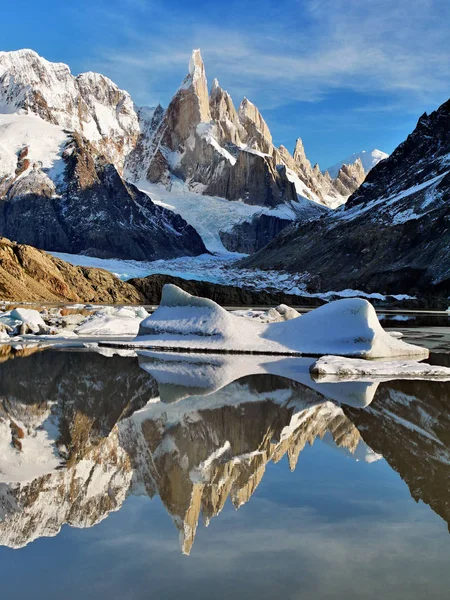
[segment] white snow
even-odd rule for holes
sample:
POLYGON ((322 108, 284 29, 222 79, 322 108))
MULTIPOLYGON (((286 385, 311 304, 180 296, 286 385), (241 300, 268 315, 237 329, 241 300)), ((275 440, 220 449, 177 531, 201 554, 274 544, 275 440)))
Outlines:
POLYGON ((12 310, 10 314, 10 318, 19 321, 26 324, 34 333, 38 332, 40 328, 47 328, 47 327, 40 314, 37 310, 21 308, 17 308, 12 310))
POLYGON ((235 165, 237 159, 232 155, 224 148, 220 145, 215 136, 215 127, 214 123, 205 123, 203 122, 198 124, 196 130, 198 135, 203 138, 219 152, 223 156, 229 161, 231 165, 235 165))
POLYGON ((49 431, 53 431, 53 427, 46 427, 45 423, 29 432, 23 423, 15 421, 16 425, 23 431, 23 438, 18 439, 23 447, 20 451, 11 444, 11 432, 9 419, 0 419, 0 483, 21 482, 30 481, 40 476, 54 471, 62 462, 56 448, 55 440, 49 435, 49 431))
POLYGON ((148 316, 147 311, 143 308, 125 307, 119 308, 109 307, 105 307, 92 315, 75 328, 75 333, 79 336, 134 336, 138 334, 140 322, 148 316))
POLYGON ((284 304, 281 304, 275 308, 271 308, 267 310, 255 310, 251 309, 247 310, 235 310, 231 311, 232 314, 237 316, 255 320, 262 323, 286 321, 300 316, 300 313, 294 309, 284 304))
MULTIPOLYGON (((349 220, 361 215, 370 211, 376 206, 383 205, 383 208, 393 207, 398 201, 418 192, 428 188, 430 193, 449 172, 446 172, 421 183, 412 186, 386 198, 382 197, 363 204, 362 206, 358 205, 348 210, 343 211, 339 214, 339 218, 349 220)), ((403 223, 408 220, 415 219, 419 217, 412 208, 398 212, 395 216, 390 215, 390 220, 395 219, 395 223, 403 223)))
POLYGON ((285 271, 252 269, 243 269, 233 266, 234 262, 245 255, 224 252, 213 256, 206 254, 195 257, 183 257, 170 260, 158 260, 149 262, 114 259, 103 259, 89 256, 50 252, 54 256, 77 266, 102 268, 125 280, 135 277, 145 277, 152 274, 165 274, 190 280, 206 281, 227 285, 232 285, 257 290, 276 290, 291 294, 313 298, 320 298, 327 301, 331 299, 359 297, 370 299, 384 300, 391 298, 402 300, 415 298, 406 294, 392 295, 388 296, 378 293, 368 293, 358 290, 349 289, 338 291, 331 291, 320 293, 308 293, 306 289, 307 273, 290 273, 285 271))
POLYGON ((316 309, 299 318, 279 323, 259 323, 254 320, 244 320, 228 312, 211 300, 192 296, 174 285, 164 285, 160 306, 155 312, 141 323, 139 334, 134 343, 137 347, 166 348, 183 348, 248 352, 297 353, 312 355, 332 354, 370 358, 401 356, 428 356, 428 350, 408 344, 389 335, 381 326, 372 305, 364 299, 346 299, 336 301, 316 309))
POLYGON ((437 379, 450 381, 450 368, 432 365, 411 360, 374 361, 350 358, 345 358, 337 356, 324 356, 319 359, 311 366, 310 371, 315 375, 320 377, 324 376, 342 379, 348 379, 365 377, 378 378, 437 379))
POLYGON ((53 180, 62 170, 64 165, 61 156, 63 147, 69 138, 61 127, 47 122, 34 115, 0 114, 0 176, 13 176, 17 166, 18 152, 28 146, 28 158, 31 164, 30 169, 35 162, 50 170, 49 175, 53 180))
POLYGON ((145 180, 139 181, 136 185, 143 191, 148 194, 154 203, 169 209, 183 217, 188 223, 194 227, 202 238, 209 251, 224 254, 228 252, 225 248, 220 238, 220 232, 230 230, 233 226, 252 219, 256 215, 265 214, 293 220, 296 212, 286 207, 271 209, 267 207, 247 204, 241 201, 230 201, 221 197, 206 196, 196 192, 188 190, 185 183, 172 177, 170 191, 160 184, 152 184, 145 180))

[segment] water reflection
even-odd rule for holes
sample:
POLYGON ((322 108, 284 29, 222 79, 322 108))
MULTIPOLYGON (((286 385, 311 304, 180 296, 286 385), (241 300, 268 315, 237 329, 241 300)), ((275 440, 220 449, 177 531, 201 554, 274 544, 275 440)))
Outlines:
POLYGON ((412 381, 323 383, 313 381, 308 372, 309 360, 229 356, 172 355, 143 352, 137 357, 116 355, 112 352, 48 351, 0 363, 0 544, 20 549, 39 537, 56 535, 65 522, 75 527, 91 527, 122 506, 128 495, 159 496, 179 533, 181 551, 190 554, 200 518, 207 523, 222 510, 228 498, 238 508, 249 501, 262 480, 268 464, 286 456, 291 470, 300 462, 303 449, 318 438, 355 459, 373 463, 383 457, 404 480, 415 500, 422 500, 450 524, 450 428, 448 404, 449 383, 412 381))

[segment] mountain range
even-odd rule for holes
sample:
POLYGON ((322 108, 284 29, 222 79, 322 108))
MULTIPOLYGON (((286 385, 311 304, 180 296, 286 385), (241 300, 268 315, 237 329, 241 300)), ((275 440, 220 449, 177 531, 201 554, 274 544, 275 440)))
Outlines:
POLYGON ((359 158, 337 169, 334 178, 307 160, 302 141, 298 139, 292 155, 284 146, 275 147, 269 129, 257 107, 245 97, 236 109, 229 94, 214 80, 209 92, 200 50, 193 51, 188 73, 166 109, 137 107, 128 94, 103 75, 91 72, 73 76, 67 65, 49 62, 31 50, 0 52, 0 235, 47 250, 140 260, 202 254, 207 251, 228 250, 248 253, 260 249, 294 220, 306 221, 342 204, 365 178, 366 170, 359 158), (230 201, 229 207, 224 206, 223 199, 230 201))
POLYGON ((77 254, 143 260, 163 259, 229 251, 250 254, 238 266, 301 273, 311 293, 350 288, 387 294, 448 295, 450 242, 448 205, 450 164, 450 100, 432 113, 421 116, 413 133, 389 156, 378 150, 357 153, 324 171, 309 161, 299 137, 292 154, 283 146, 275 146, 268 126, 257 107, 245 97, 236 108, 231 97, 215 78, 209 90, 200 50, 193 51, 187 74, 167 108, 136 107, 129 95, 107 78, 94 72, 73 76, 66 65, 49 62, 30 50, 0 53, 0 235, 42 249, 77 254))

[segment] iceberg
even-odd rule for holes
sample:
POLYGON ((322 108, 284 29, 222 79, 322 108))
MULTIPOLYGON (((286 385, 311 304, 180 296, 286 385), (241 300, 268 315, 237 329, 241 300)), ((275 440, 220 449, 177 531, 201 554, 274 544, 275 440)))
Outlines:
POLYGON ((285 321, 264 323, 242 318, 226 311, 212 300, 193 296, 172 284, 166 284, 163 289, 160 306, 154 313, 141 322, 138 335, 132 346, 155 349, 199 351, 321 356, 329 354, 361 358, 428 357, 428 350, 405 342, 392 336, 382 328, 373 306, 366 299, 354 298, 337 300, 313 310, 303 316, 285 321))

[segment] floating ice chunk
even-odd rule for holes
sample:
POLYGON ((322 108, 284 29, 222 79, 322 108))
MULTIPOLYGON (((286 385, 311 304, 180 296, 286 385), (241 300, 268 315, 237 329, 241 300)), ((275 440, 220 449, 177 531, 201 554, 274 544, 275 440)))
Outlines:
POLYGON ((450 368, 421 363, 414 360, 372 361, 334 356, 324 356, 319 359, 310 367, 310 371, 313 375, 318 376, 320 381, 326 380, 337 379, 341 380, 348 379, 359 379, 363 377, 376 378, 431 379, 450 380, 450 368))
POLYGON ((249 319, 243 319, 226 311, 211 300, 192 296, 174 285, 168 284, 163 289, 160 307, 150 316, 141 323, 135 345, 139 347, 224 351, 319 355, 330 354, 368 358, 383 358, 399 356, 419 356, 423 358, 428 357, 428 350, 408 344, 391 336, 383 329, 371 304, 366 300, 357 298, 338 300, 316 309, 301 317, 278 323, 259 323, 249 319))
POLYGON ((143 307, 124 307, 120 308, 110 307, 106 307, 90 316, 75 329, 75 333, 80 336, 134 336, 138 333, 140 322, 149 315, 143 307))
POLYGON ((264 337, 273 341, 278 341, 288 349, 293 349, 305 354, 318 355, 330 354, 368 358, 385 358, 399 356, 420 356, 426 358, 429 354, 428 350, 404 342, 391 336, 382 327, 379 321, 374 308, 367 300, 359 298, 348 298, 334 301, 311 311, 300 318, 283 323, 276 323, 268 326, 264 337))
POLYGON ((33 333, 37 333, 40 331, 49 329, 42 318, 40 314, 37 310, 21 308, 17 308, 12 310, 10 314, 11 319, 18 321, 20 321, 28 326, 28 327, 33 333))

